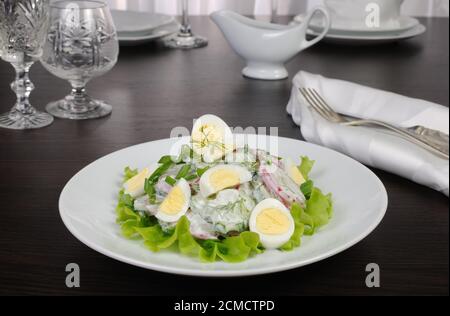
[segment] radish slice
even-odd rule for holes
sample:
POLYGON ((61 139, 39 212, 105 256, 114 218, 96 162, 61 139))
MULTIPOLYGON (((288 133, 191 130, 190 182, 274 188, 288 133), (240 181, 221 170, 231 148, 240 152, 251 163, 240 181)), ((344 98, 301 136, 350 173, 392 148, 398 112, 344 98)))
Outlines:
POLYGON ((287 207, 290 208, 293 203, 297 203, 304 207, 305 205, 305 198, 299 187, 297 186, 284 170, 280 167, 281 163, 276 164, 266 161, 261 161, 259 169, 259 173, 262 180, 268 191, 275 196, 279 198, 282 203, 287 207))

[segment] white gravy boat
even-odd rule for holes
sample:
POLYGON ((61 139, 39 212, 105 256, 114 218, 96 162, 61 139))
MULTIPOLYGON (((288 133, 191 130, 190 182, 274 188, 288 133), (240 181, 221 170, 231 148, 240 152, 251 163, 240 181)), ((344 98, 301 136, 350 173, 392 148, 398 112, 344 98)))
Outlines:
POLYGON ((304 23, 290 26, 274 24, 266 22, 254 20, 238 14, 232 11, 225 10, 216 12, 211 15, 212 20, 217 24, 232 47, 238 55, 245 59, 247 67, 243 69, 243 75, 250 78, 266 80, 278 80, 288 78, 288 72, 284 65, 288 61, 300 52, 319 42, 325 36, 329 29, 331 24, 330 16, 327 10, 323 7, 317 7, 309 13, 304 23), (312 19, 316 13, 322 13, 326 23, 322 33, 317 37, 311 40, 307 40, 307 30, 312 19))

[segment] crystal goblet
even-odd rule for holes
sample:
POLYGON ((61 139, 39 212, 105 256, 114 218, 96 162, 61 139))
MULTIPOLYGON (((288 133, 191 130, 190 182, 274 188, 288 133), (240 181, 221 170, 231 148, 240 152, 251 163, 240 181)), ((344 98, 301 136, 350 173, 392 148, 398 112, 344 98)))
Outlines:
POLYGON ((10 112, 5 114, 0 115, 0 127, 4 128, 20 130, 38 128, 46 126, 53 122, 53 117, 46 113, 37 111, 29 102, 29 97, 34 87, 29 77, 29 71, 31 67, 40 57, 42 53, 42 49, 48 25, 49 7, 49 0, 0 0, 0 57, 14 67, 16 72, 16 77, 11 86, 17 97, 16 103, 10 112))
POLYGON ((41 61, 44 67, 51 73, 58 77, 69 81, 72 87, 71 93, 63 99, 47 105, 47 111, 56 117, 77 120, 103 117, 111 113, 113 107, 103 101, 94 99, 87 94, 85 86, 91 79, 103 75, 112 69, 117 61, 119 49, 116 31, 109 9, 106 3, 98 1, 58 1, 50 5, 50 24, 41 61))

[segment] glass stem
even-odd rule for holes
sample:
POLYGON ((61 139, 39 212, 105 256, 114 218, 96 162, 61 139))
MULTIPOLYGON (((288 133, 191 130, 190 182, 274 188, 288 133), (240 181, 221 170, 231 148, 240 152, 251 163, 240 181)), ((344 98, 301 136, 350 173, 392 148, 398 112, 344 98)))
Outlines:
POLYGON ((275 22, 277 16, 278 10, 278 0, 272 0, 271 3, 271 22, 275 22))
POLYGON ((73 113, 85 113, 94 109, 90 106, 90 98, 86 92, 85 84, 81 84, 72 82, 72 89, 70 95, 67 96, 66 99, 68 107, 67 110, 73 113))
POLYGON ((31 105, 29 101, 29 97, 31 93, 34 89, 34 85, 29 78, 29 70, 32 64, 12 64, 16 72, 16 76, 15 81, 11 84, 11 88, 15 93, 17 97, 17 101, 15 107, 14 105, 13 111, 17 111, 24 115, 30 115, 35 113, 35 109, 31 105))
POLYGON ((182 35, 189 36, 191 35, 191 27, 189 19, 189 15, 188 0, 180 0, 182 4, 182 20, 180 32, 182 35))

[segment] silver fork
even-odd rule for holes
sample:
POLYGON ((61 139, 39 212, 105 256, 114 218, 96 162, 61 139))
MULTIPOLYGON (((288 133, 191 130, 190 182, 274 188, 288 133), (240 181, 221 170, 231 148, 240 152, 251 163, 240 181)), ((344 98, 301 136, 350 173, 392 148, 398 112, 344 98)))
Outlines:
POLYGON ((388 123, 376 120, 354 119, 349 119, 339 114, 333 110, 315 89, 307 88, 300 88, 300 91, 306 100, 316 112, 320 114, 322 117, 331 122, 348 126, 379 126, 391 130, 403 138, 445 159, 449 160, 449 154, 444 147, 436 143, 432 143, 426 140, 422 137, 404 129, 395 126, 388 123))

